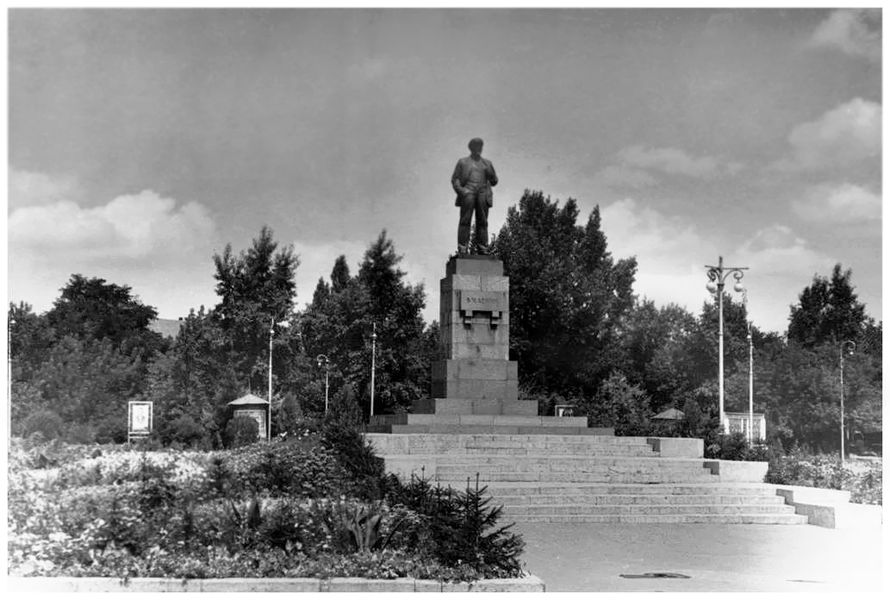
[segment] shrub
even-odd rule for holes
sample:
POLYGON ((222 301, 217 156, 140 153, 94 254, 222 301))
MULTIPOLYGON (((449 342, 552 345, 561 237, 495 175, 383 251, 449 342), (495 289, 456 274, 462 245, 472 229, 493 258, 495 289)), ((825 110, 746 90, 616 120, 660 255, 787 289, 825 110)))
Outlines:
POLYGON ((231 448, 235 448, 256 442, 259 438, 259 424, 255 419, 245 416, 238 416, 231 419, 226 426, 225 435, 227 446, 231 448))
POLYGON ((706 458, 711 458, 725 460, 748 461, 769 461, 772 451, 763 444, 749 444, 746 435, 740 432, 730 434, 718 434, 706 437, 704 452, 706 458))
POLYGON ((882 467, 878 465, 870 468, 863 473, 854 476, 850 484, 851 495, 850 500, 851 502, 863 504, 882 505, 882 467))
POLYGON ((501 516, 502 506, 490 506, 491 499, 485 496, 486 487, 479 488, 478 479, 474 488, 468 485, 463 493, 450 488, 432 487, 424 476, 412 476, 409 483, 391 485, 389 494, 391 501, 399 503, 416 512, 421 518, 406 519, 407 531, 403 534, 409 541, 408 546, 417 548, 418 556, 430 558, 447 567, 465 567, 483 577, 505 577, 518 576, 523 568, 518 558, 525 544, 520 536, 509 531, 513 524, 498 527, 497 523, 501 516))
POLYGON ((205 440, 206 432, 190 415, 182 415, 170 422, 167 433, 168 441, 178 443, 188 447, 199 445, 205 440))
POLYGON ((321 444, 330 450, 353 481, 351 492, 358 497, 368 500, 376 500, 382 497, 384 490, 383 480, 385 475, 383 460, 375 455, 370 445, 350 422, 339 419, 329 419, 323 424, 321 444))
POLYGON ((60 437, 61 433, 65 428, 65 424, 62 418, 55 412, 47 409, 43 409, 35 412, 28 416, 24 421, 22 425, 23 432, 26 437, 33 435, 35 433, 40 433, 44 439, 51 439, 60 437))

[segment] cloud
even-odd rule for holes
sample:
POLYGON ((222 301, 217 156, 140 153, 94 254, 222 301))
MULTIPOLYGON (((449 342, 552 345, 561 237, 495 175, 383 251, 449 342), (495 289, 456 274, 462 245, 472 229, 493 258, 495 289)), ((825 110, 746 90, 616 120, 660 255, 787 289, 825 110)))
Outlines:
POLYGON ((598 172, 595 176, 596 179, 609 186, 623 186, 637 188, 655 185, 658 180, 645 170, 637 169, 627 166, 609 165, 598 172))
POLYGON ((180 257, 203 245, 216 232, 213 221, 204 205, 192 202, 179 206, 175 200, 162 197, 149 189, 136 194, 116 197, 107 204, 94 207, 83 207, 71 200, 61 200, 50 204, 24 207, 13 210, 8 222, 11 253, 30 254, 36 253, 46 261, 64 260, 72 257, 109 260, 113 258, 135 260, 180 257))
POLYGON ((681 149, 669 147, 645 147, 641 145, 635 145, 622 149, 616 156, 617 164, 609 165, 598 172, 595 177, 604 184, 613 187, 627 187, 638 188, 655 185, 658 181, 653 172, 673 176, 678 176, 703 180, 713 179, 725 175, 735 175, 745 168, 740 162, 731 162, 708 156, 696 157, 681 149))
POLYGON ((705 287, 707 281, 705 264, 716 264, 719 255, 723 255, 726 266, 748 267, 742 283, 749 289, 748 300, 749 314, 758 327, 772 331, 784 331, 787 325, 788 307, 796 301, 799 293, 811 280, 812 274, 824 270, 834 264, 831 258, 818 251, 789 227, 781 224, 773 224, 757 230, 739 243, 730 245, 720 231, 704 231, 681 219, 673 217, 628 198, 601 208, 603 230, 607 237, 610 252, 617 258, 636 255, 638 267, 634 288, 635 293, 660 305, 677 304, 696 314, 710 297, 705 287))
POLYGON ((800 216, 806 220, 831 224, 842 223, 863 223, 881 220, 881 197, 868 189, 851 183, 843 183, 833 185, 820 185, 812 187, 808 192, 805 200, 797 200, 792 203, 793 210, 800 216))
POLYGON ((880 9, 843 9, 833 11, 815 30, 810 40, 810 44, 817 47, 835 48, 850 56, 861 57, 874 62, 881 61, 881 14, 880 9))
POLYGON ((697 312, 706 298, 704 265, 708 258, 716 255, 717 250, 711 240, 707 239, 690 223, 682 219, 666 215, 631 198, 627 198, 601 208, 602 228, 607 237, 609 249, 615 259, 636 256, 638 265, 634 288, 636 293, 660 304, 675 303, 697 312))
POLYGON ((70 200, 80 196, 80 190, 74 178, 62 176, 56 176, 52 177, 46 174, 13 168, 9 168, 8 190, 9 208, 14 209, 19 207, 52 204, 64 200, 70 200))
POLYGON ((791 149, 790 155, 777 163, 777 167, 784 170, 817 170, 842 168, 878 158, 881 152, 881 104, 856 98, 827 112, 817 119, 794 127, 788 138, 791 149))
POLYGON ((637 145, 622 150, 619 154, 619 158, 625 163, 633 166, 661 171, 668 174, 685 176, 695 178, 709 178, 717 175, 720 165, 719 161, 712 157, 693 157, 681 149, 673 148, 647 148, 637 145))
POLYGON ((207 208, 196 202, 181 203, 150 190, 119 196, 102 205, 86 206, 65 196, 66 190, 78 190, 76 183, 37 173, 14 172, 10 186, 10 200, 14 207, 8 219, 9 267, 9 301, 26 301, 39 311, 48 309, 59 290, 73 273, 102 278, 120 285, 129 285, 146 304, 157 307, 161 316, 170 317, 185 316, 188 307, 213 304, 212 253, 217 236, 215 223, 207 208))

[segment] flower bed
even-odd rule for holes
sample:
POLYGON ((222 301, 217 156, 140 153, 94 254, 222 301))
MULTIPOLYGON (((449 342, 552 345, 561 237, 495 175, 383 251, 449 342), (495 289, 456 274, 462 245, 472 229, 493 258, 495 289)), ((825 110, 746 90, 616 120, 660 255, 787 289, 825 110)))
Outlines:
POLYGON ((376 472, 362 473, 361 461, 344 462, 340 457, 351 451, 324 443, 323 435, 311 434, 298 439, 211 453, 174 451, 130 452, 109 449, 55 448, 67 458, 61 466, 34 470, 33 452, 51 453, 47 449, 14 450, 9 472, 9 573, 14 576, 145 577, 192 579, 272 577, 307 578, 361 577, 372 579, 412 578, 460 581, 521 576, 522 539, 497 523, 501 510, 491 507, 482 487, 460 491, 436 488, 421 479, 405 484, 376 472))
POLYGON ((850 491, 850 503, 882 505, 882 469, 880 464, 859 464, 848 462, 843 466, 838 457, 821 454, 810 454, 799 451, 794 451, 788 455, 771 457, 765 482, 780 484, 842 490, 850 491))

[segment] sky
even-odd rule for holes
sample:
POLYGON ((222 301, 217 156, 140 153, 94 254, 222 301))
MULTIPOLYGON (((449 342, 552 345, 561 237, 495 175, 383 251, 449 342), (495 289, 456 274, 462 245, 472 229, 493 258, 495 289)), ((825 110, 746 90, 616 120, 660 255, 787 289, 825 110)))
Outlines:
POLYGON ((697 314, 708 297, 705 264, 749 267, 744 277, 751 319, 760 329, 785 332, 791 306, 816 274, 828 276, 836 262, 853 271, 853 283, 870 316, 881 321, 881 15, 875 10, 785 9, 591 9, 544 9, 11 10, 8 14, 8 298, 47 311, 73 272, 127 286, 163 318, 175 319, 202 305, 216 305, 212 257, 230 243, 235 251, 245 250, 264 224, 299 255, 297 305, 308 304, 319 277, 328 277, 337 255, 344 254, 355 273, 364 252, 384 228, 393 240, 408 281, 426 286, 426 321, 438 318, 438 284, 456 244, 457 212, 449 176, 471 137, 481 136, 500 179, 488 221, 495 234, 525 189, 540 190, 555 200, 576 199, 584 220, 599 205, 609 250, 616 259, 636 256, 638 267, 634 291, 660 305, 676 303, 697 314))

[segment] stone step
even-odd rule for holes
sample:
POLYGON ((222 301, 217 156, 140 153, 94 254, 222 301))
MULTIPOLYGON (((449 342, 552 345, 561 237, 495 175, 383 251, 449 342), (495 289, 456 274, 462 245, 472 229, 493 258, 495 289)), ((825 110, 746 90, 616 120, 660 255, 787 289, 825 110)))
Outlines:
MULTIPOLYGON (((618 448, 606 446, 595 447, 579 446, 554 447, 551 454, 566 457, 595 457, 658 458, 659 454, 654 452, 651 448, 635 447, 618 448)), ((487 448, 467 447, 463 449, 455 449, 456 451, 447 453, 451 456, 484 456, 511 457, 517 459, 543 454, 541 450, 536 448, 507 448, 491 447, 487 448)), ((410 455, 437 454, 441 456, 444 453, 409 452, 410 455)))
POLYGON ((596 436, 602 434, 586 427, 577 427, 569 425, 530 425, 466 424, 431 424, 427 425, 415 425, 367 426, 368 431, 374 433, 411 434, 474 434, 479 433, 541 435, 554 434, 588 436, 596 436))
MULTIPOLYGON (((552 483, 530 482, 486 482, 487 493, 496 498, 515 496, 531 497, 552 495, 561 496, 580 496, 591 497, 607 495, 618 496, 678 496, 735 495, 748 497, 755 496, 778 498, 775 489, 765 484, 734 484, 707 482, 695 483, 631 483, 627 484, 617 483, 552 483)), ((449 486, 456 489, 463 489, 467 486, 466 479, 452 480, 441 478, 436 482, 443 487, 449 486)))
POLYGON ((788 514, 707 514, 661 515, 623 515, 619 514, 603 515, 567 515, 552 514, 548 515, 530 515, 511 517, 513 521, 530 522, 592 523, 635 523, 639 524, 654 523, 699 524, 703 523, 716 524, 753 524, 798 525, 807 524, 807 517, 803 515, 788 514))
POLYGON ((498 495, 493 497, 496 502, 510 508, 526 506, 557 505, 561 504, 568 505, 602 506, 607 505, 669 506, 684 505, 768 505, 785 506, 784 498, 777 496, 771 496, 755 494, 734 495, 722 494, 575 494, 562 495, 542 494, 540 495, 498 495))
POLYGON ((685 471, 618 472, 606 470, 596 472, 572 473, 497 471, 492 472, 480 471, 469 472, 458 469, 445 468, 436 470, 434 474, 430 470, 426 471, 427 476, 435 477, 446 480, 474 480, 478 474, 480 482, 556 482, 573 483, 577 482, 622 483, 689 483, 714 481, 714 476, 708 472, 696 473, 685 471))
POLYGON ((705 468, 704 461, 700 459, 670 458, 663 458, 656 456, 626 456, 620 455, 610 456, 544 455, 540 454, 517 456, 465 455, 451 455, 445 456, 413 454, 402 455, 390 454, 385 457, 387 461, 406 461, 419 462, 427 459, 432 464, 436 464, 439 469, 448 467, 475 468, 491 470, 500 469, 525 471, 530 470, 544 470, 556 472, 581 472, 609 467, 623 470, 680 469, 696 470, 705 468))
POLYGON ((513 518, 523 515, 533 516, 538 515, 597 515, 601 514, 616 515, 670 515, 703 514, 794 514, 794 507, 783 505, 744 504, 738 505, 705 504, 701 505, 638 505, 630 504, 600 505, 592 506, 588 505, 556 504, 548 505, 504 506, 504 515, 509 518, 513 518))

